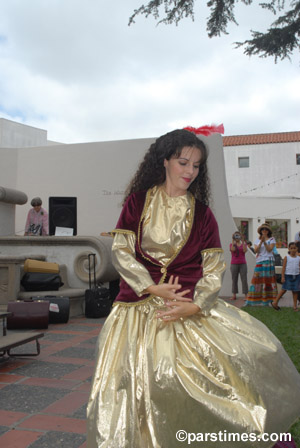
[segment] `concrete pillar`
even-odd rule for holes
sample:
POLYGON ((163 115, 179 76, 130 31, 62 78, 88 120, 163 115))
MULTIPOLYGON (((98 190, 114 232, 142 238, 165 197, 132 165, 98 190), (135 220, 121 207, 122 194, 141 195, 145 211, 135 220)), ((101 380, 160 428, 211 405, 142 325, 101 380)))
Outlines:
POLYGON ((16 204, 22 205, 26 203, 28 199, 27 195, 20 191, 13 189, 0 186, 0 236, 11 236, 15 234, 15 208, 16 204))

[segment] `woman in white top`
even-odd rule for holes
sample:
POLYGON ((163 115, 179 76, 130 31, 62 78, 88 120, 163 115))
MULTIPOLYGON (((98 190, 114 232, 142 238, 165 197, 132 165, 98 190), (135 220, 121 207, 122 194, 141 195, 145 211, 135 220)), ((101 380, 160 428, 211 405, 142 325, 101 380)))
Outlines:
POLYGON ((272 304, 273 308, 278 311, 280 310, 278 303, 281 298, 285 293, 287 291, 291 291, 293 295, 294 311, 298 311, 297 303, 299 287, 300 279, 300 258, 297 254, 298 249, 296 243, 292 242, 289 245, 289 251, 288 255, 284 259, 282 269, 282 279, 281 277, 282 284, 282 288, 278 295, 276 299, 272 304))
POLYGON ((260 236, 254 243, 254 249, 256 256, 256 264, 250 288, 247 297, 246 305, 255 305, 259 304, 267 306, 275 300, 277 295, 277 286, 275 274, 273 250, 276 244, 276 240, 272 235, 272 229, 267 223, 263 223, 257 230, 260 236))

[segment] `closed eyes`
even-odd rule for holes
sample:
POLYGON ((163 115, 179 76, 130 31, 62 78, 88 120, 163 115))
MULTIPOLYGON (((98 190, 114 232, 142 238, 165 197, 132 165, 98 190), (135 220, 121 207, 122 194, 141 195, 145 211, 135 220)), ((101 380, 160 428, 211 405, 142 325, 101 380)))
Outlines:
MULTIPOLYGON (((184 162, 180 162, 178 163, 182 166, 186 166, 188 164, 184 162)), ((200 165, 194 165, 192 166, 196 169, 199 169, 200 165)))

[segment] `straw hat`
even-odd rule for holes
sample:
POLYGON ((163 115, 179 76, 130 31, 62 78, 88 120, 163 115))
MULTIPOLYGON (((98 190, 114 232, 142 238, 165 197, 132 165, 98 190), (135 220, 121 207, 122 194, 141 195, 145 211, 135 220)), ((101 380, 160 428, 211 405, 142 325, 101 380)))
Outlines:
POLYGON ((257 231, 260 235, 263 228, 267 229, 270 233, 272 236, 272 230, 269 224, 265 223, 261 225, 260 225, 257 230, 257 231))

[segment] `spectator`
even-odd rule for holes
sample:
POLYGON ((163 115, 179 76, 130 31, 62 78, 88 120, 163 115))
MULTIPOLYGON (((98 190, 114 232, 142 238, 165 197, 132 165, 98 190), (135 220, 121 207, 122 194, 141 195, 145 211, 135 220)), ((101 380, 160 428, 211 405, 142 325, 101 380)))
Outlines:
POLYGON ((276 240, 272 235, 272 230, 268 224, 264 223, 257 230, 260 236, 254 243, 254 248, 256 255, 256 264, 250 288, 247 297, 246 305, 254 305, 259 304, 267 306, 277 297, 277 284, 275 276, 274 259, 273 250, 276 244, 276 240))
POLYGON ((247 244, 244 239, 239 232, 235 232, 232 236, 232 243, 230 244, 231 258, 231 264, 232 286, 232 296, 231 300, 236 300, 236 295, 238 292, 238 278, 240 274, 242 285, 242 291, 246 298, 248 292, 247 273, 247 267, 245 255, 247 251, 247 244))
POLYGON ((31 200, 31 205, 33 208, 29 210, 25 226, 25 231, 24 236, 46 236, 49 234, 48 227, 48 214, 46 210, 42 206, 42 201, 40 197, 36 197, 31 200))
POLYGON ((287 291, 291 291, 293 295, 294 311, 298 311, 297 303, 299 287, 300 277, 300 258, 297 254, 297 246, 293 241, 289 245, 289 251, 288 255, 284 259, 282 269, 282 279, 281 277, 282 284, 282 288, 277 297, 271 304, 274 309, 278 311, 280 310, 278 303, 281 298, 285 293, 287 291))

